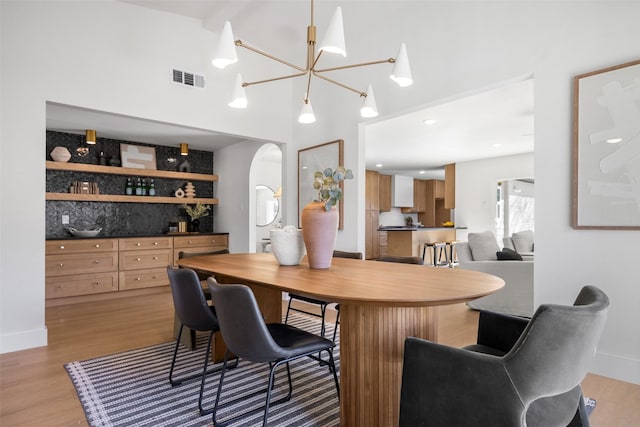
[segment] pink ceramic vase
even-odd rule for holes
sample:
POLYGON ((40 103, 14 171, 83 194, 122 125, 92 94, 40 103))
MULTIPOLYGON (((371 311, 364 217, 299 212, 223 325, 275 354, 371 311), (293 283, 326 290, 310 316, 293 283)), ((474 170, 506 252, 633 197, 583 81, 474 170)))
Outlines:
POLYGON ((315 269, 326 269, 330 267, 337 233, 339 214, 335 206, 330 210, 326 212, 324 203, 318 202, 311 202, 303 208, 301 219, 302 233, 306 249, 309 267, 315 269))

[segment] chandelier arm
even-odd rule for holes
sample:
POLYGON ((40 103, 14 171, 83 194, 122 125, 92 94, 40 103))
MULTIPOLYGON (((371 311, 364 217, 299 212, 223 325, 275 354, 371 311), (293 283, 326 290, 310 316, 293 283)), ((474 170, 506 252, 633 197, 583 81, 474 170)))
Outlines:
POLYGON ((251 82, 244 82, 241 87, 246 87, 259 84, 271 82, 281 80, 293 78, 303 76, 307 74, 307 70, 303 72, 279 77, 277 77, 263 80, 251 82))
POLYGON ((368 62, 362 63, 353 64, 342 66, 322 69, 314 70, 313 69, 314 73, 321 73, 331 71, 346 69, 366 66, 387 63, 395 63, 395 58, 387 58, 389 59, 368 62))
POLYGON ((236 40, 235 43, 236 46, 242 47, 255 53, 259 54, 277 62, 279 62, 290 67, 305 73, 309 70, 306 69, 293 64, 282 59, 276 57, 266 52, 260 50, 251 46, 246 44, 240 40, 236 40))
POLYGON ((327 77, 320 75, 313 71, 313 75, 328 82, 336 85, 353 92, 359 95, 360 96, 366 97, 367 96, 366 92, 364 92, 357 90, 342 83, 336 81, 327 77))

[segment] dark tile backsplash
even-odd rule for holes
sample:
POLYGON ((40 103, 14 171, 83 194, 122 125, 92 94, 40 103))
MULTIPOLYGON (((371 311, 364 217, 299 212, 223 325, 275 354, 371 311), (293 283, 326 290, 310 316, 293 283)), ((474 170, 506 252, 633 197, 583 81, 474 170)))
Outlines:
MULTIPOLYGON (((169 222, 188 219, 180 204, 127 203, 57 201, 46 201, 46 235, 47 239, 69 237, 66 227, 81 229, 103 227, 100 237, 167 233, 169 222), (63 214, 70 215, 70 225, 62 225, 61 219, 63 214)), ((83 157, 76 155, 76 147, 86 147, 85 136, 60 132, 47 131, 46 144, 46 159, 52 160, 49 154, 56 146, 65 146, 72 155, 70 162, 76 163, 99 164, 98 154, 104 152, 108 161, 112 158, 119 158, 120 143, 156 147, 157 170, 177 170, 178 165, 184 158, 180 156, 178 147, 155 146, 148 144, 103 138, 98 135, 97 144, 89 147, 89 153, 83 157), (170 163, 166 160, 171 157, 178 160, 174 163, 170 163)), ((89 181, 97 183, 101 194, 125 194, 127 176, 48 170, 46 174, 46 192, 69 192, 72 181, 89 181)), ((204 151, 190 149, 187 157, 193 173, 213 174, 213 153, 204 151)), ((154 182, 157 196, 171 197, 176 189, 184 186, 186 180, 155 178, 154 182)), ((213 182, 193 181, 196 191, 196 197, 213 198, 213 182)), ((213 217, 215 213, 215 205, 209 216, 200 219, 200 232, 213 232, 213 217)), ((130 176, 135 180, 136 176, 130 176)))

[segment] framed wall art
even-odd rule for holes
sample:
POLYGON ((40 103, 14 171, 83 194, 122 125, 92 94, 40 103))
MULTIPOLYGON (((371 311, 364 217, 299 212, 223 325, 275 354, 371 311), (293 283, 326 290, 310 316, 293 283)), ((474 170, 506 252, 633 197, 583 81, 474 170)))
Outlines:
POLYGON ((150 169, 154 170, 157 169, 156 160, 156 154, 155 147, 141 146, 121 143, 120 148, 122 167, 142 169, 150 169))
MULTIPOLYGON (((330 142, 298 150, 298 224, 301 225, 301 216, 304 206, 313 201, 317 198, 317 192, 313 187, 314 173, 329 168, 334 169, 343 164, 343 139, 330 142)), ((339 201, 337 205, 339 213, 339 222, 338 229, 343 229, 343 204, 339 201)), ((343 183, 339 183, 343 191, 344 191, 343 183)))
POLYGON ((573 175, 572 226, 576 229, 605 229, 640 230, 640 60, 579 75, 574 78, 573 159, 573 175))

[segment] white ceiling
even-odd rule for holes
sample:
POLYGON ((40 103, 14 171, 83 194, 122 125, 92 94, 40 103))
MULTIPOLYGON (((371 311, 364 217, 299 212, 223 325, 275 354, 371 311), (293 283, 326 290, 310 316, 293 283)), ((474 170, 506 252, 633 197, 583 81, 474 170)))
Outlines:
MULTIPOLYGON (((408 113, 372 122, 366 126, 366 166, 388 174, 397 173, 424 178, 439 178, 443 175, 442 166, 449 163, 532 152, 534 148, 533 125, 533 79, 512 83, 471 95, 428 105, 408 113), (436 124, 424 126, 423 119, 436 119, 436 124), (376 168, 377 163, 382 163, 382 168, 376 168)), ((237 136, 153 121, 50 103, 47 107, 47 129, 73 133, 84 133, 84 129, 96 129, 99 137, 103 137, 164 145, 176 145, 181 142, 189 143, 192 148, 211 150, 243 140, 237 136)), ((259 4, 261 9, 269 6, 267 1, 240 2, 189 0, 120 0, 132 4, 202 20, 204 25, 221 19, 220 14, 237 18, 240 10, 259 4)))

